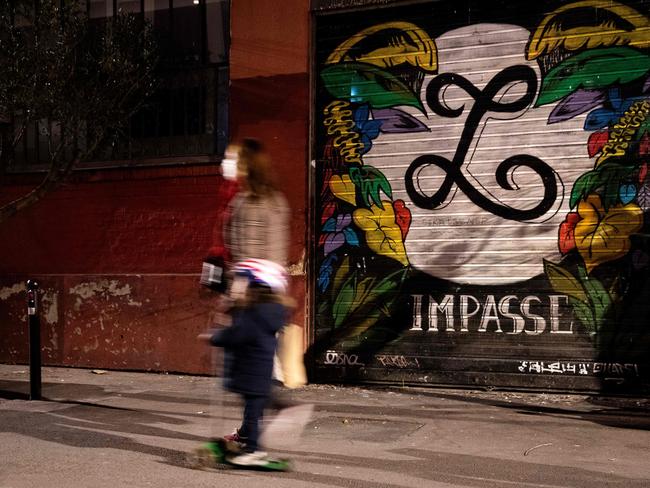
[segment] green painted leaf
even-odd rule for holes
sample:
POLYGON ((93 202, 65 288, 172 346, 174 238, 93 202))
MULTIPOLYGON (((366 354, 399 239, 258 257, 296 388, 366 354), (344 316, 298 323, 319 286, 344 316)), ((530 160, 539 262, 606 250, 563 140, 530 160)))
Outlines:
POLYGON ((610 307, 612 302, 609 294, 600 281, 595 278, 589 277, 584 267, 580 266, 578 268, 580 280, 593 306, 593 316, 595 324, 597 328, 601 325, 603 319, 610 307))
POLYGON ((646 74, 650 68, 650 57, 646 54, 630 47, 610 47, 612 48, 591 49, 570 57, 566 59, 554 68, 544 77, 536 106, 539 106, 555 102, 567 96, 581 88, 591 90, 604 88, 614 84, 623 84, 628 83, 646 74))
POLYGON ((364 320, 373 316, 379 317, 381 313, 387 314, 389 309, 395 298, 388 296, 400 287, 406 275, 408 268, 402 268, 380 280, 376 277, 367 277, 359 281, 356 272, 351 275, 342 286, 334 304, 333 311, 335 327, 339 327, 345 320, 357 311, 362 312, 364 320))
POLYGON ((576 180, 572 189, 570 200, 570 207, 571 209, 575 208, 578 203, 589 195, 594 188, 594 181, 596 181, 597 175, 597 170, 592 170, 582 175, 576 180))
POLYGON ((570 200, 570 207, 573 208, 582 200, 591 194, 602 188, 602 199, 605 210, 617 203, 619 196, 619 189, 624 179, 628 178, 630 175, 642 161, 641 159, 635 159, 632 165, 612 161, 608 161, 602 164, 597 168, 582 175, 576 180, 572 189, 570 200))
POLYGON ((546 275, 554 291, 568 296, 586 304, 589 304, 589 300, 582 285, 579 280, 574 277, 569 271, 549 261, 544 260, 544 267, 546 275))
POLYGON ((583 325, 586 328, 591 332, 596 332, 596 328, 594 320, 593 313, 590 307, 584 303, 576 299, 570 298, 569 302, 573 308, 573 312, 578 319, 583 325))
POLYGON ((342 285, 345 281, 350 271, 350 260, 349 256, 346 256, 336 271, 331 290, 333 298, 337 296, 340 289, 342 285))
POLYGON ((368 103, 374 108, 385 108, 403 105, 415 107, 424 112, 424 109, 420 100, 405 84, 392 74, 372 65, 363 63, 350 62, 330 65, 321 70, 321 76, 326 88, 334 98, 346 100, 356 103, 368 103))
POLYGON ((335 300, 332 311, 335 327, 339 327, 344 321, 350 313, 354 297, 357 278, 356 273, 352 273, 343 284, 335 300))
POLYGON ((351 181, 360 189, 360 193, 363 201, 367 207, 371 207, 371 201, 377 206, 383 209, 383 205, 381 197, 381 192, 385 193, 388 198, 392 200, 392 189, 389 182, 381 171, 371 166, 365 165, 361 167, 354 166, 350 168, 349 173, 351 181))

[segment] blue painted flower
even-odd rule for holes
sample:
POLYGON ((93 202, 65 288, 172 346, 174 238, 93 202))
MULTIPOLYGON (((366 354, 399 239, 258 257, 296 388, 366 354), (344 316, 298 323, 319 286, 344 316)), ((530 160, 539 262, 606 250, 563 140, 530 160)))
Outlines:
POLYGON ((369 119, 370 115, 370 109, 368 104, 362 105, 354 112, 354 122, 361 137, 361 141, 364 146, 360 153, 365 154, 372 148, 372 140, 378 137, 383 120, 379 120, 369 119))
POLYGON ((319 273, 318 282, 318 287, 321 293, 326 291, 329 286, 333 272, 333 265, 338 261, 338 257, 334 254, 330 254, 326 258, 321 265, 319 273))
POLYGON ((332 217, 326 221, 322 228, 323 234, 321 238, 324 245, 324 255, 328 255, 347 243, 353 246, 359 246, 359 240, 357 234, 350 226, 352 219, 351 213, 350 214, 338 215, 336 218, 332 217))
POLYGON ((584 129, 588 131, 593 131, 602 129, 612 125, 616 124, 633 103, 643 97, 638 97, 623 99, 619 88, 610 88, 606 94, 612 108, 599 108, 591 111, 585 120, 584 129))

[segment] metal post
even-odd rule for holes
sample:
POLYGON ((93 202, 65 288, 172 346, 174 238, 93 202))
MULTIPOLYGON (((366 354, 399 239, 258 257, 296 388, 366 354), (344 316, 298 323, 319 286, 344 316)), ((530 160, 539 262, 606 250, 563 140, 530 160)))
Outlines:
POLYGON ((30 400, 37 400, 41 399, 41 357, 40 334, 40 321, 38 313, 38 283, 32 280, 27 280, 27 302, 28 316, 29 338, 29 356, 30 378, 30 400))

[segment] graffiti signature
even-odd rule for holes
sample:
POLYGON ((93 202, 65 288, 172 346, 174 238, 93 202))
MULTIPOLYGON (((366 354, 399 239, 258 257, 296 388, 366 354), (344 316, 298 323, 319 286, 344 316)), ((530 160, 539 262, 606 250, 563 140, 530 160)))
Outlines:
POLYGON ((348 354, 330 350, 326 352, 324 364, 329 365, 356 366, 363 366, 364 363, 359 362, 359 357, 355 354, 348 354))

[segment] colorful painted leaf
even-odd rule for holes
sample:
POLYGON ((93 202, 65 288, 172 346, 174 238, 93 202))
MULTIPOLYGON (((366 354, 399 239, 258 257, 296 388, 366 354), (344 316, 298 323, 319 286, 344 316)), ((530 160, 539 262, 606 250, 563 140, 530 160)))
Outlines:
POLYGON ((543 260, 545 273, 554 291, 568 296, 587 304, 590 303, 584 289, 579 280, 572 275, 569 271, 549 261, 543 260))
POLYGON ((646 182, 639 190, 637 194, 637 202, 640 207, 643 211, 650 211, 650 187, 646 182))
POLYGON ((627 47, 609 47, 611 48, 589 49, 566 59, 550 71, 544 78, 536 106, 539 106, 555 102, 571 94, 579 89, 594 90, 605 88, 615 84, 626 84, 646 74, 650 68, 650 57, 644 53, 635 49, 627 47))
POLYGON ((584 126, 584 130, 589 131, 598 131, 616 123, 620 118, 621 115, 608 109, 596 109, 589 113, 585 120, 584 126))
POLYGON ((581 265, 578 268, 579 277, 582 285, 586 291, 592 305, 593 317, 596 326, 598 329, 602 322, 611 305, 611 299, 609 294, 600 281, 595 278, 589 277, 585 269, 581 265))
POLYGON ((344 245, 346 241, 345 236, 341 231, 336 233, 332 233, 327 236, 324 243, 324 253, 326 256, 335 251, 344 245))
POLYGON ((614 206, 605 212, 600 196, 594 194, 588 196, 586 200, 581 201, 578 206, 578 212, 581 218, 575 228, 576 246, 585 263, 588 274, 597 266, 603 263, 617 259, 625 255, 630 250, 630 236, 640 230, 643 224, 643 212, 639 206, 634 203, 614 206))
POLYGON ((321 231, 324 232, 334 232, 336 229, 336 222, 335 218, 329 218, 324 224, 322 227, 321 231))
MULTIPOLYGON (((407 268, 403 268, 379 280, 378 277, 369 276, 359 280, 357 272, 353 273, 344 284, 335 301, 335 309, 334 314, 335 322, 335 326, 338 327, 344 322, 346 318, 365 307, 370 307, 371 311, 376 311, 382 308, 382 305, 393 301, 393 298, 387 298, 386 295, 396 290, 402 283, 406 274, 407 268)), ((364 312, 364 316, 370 315, 364 312)))
POLYGON ((569 302, 573 309, 574 314, 583 325, 589 332, 596 333, 596 327, 593 315, 593 312, 590 306, 576 299, 570 298, 569 302))
POLYGON ((374 108, 384 108, 403 105, 415 107, 424 112, 423 105, 417 96, 401 81, 390 73, 370 64, 350 62, 331 65, 324 68, 321 73, 321 77, 328 91, 334 98, 346 100, 356 103, 368 103, 374 108))
POLYGON ((383 201, 383 208, 374 205, 369 209, 358 209, 354 212, 353 217, 356 225, 365 232, 366 241, 371 250, 379 254, 396 260, 405 266, 409 264, 402 238, 401 230, 398 224, 396 223, 394 210, 390 201, 383 201))
POLYGON ((357 277, 356 272, 353 272, 343 284, 339 292, 338 293, 333 305, 332 311, 335 327, 339 327, 349 314, 354 297, 356 286, 357 277))
POLYGON ((333 265, 338 259, 336 255, 332 254, 325 259, 321 265, 319 274, 318 283, 318 287, 321 293, 326 291, 330 283, 331 278, 333 271, 333 265))
POLYGON ((324 207, 321 214, 321 223, 325 223, 328 219, 332 217, 332 216, 336 210, 336 206, 334 202, 328 202, 324 207))
POLYGON ((376 284, 369 289, 366 295, 358 303, 357 308, 361 308, 362 306, 369 305, 374 309, 382 309, 386 314, 395 298, 394 293, 402 284, 407 272, 408 268, 403 268, 385 277, 376 284))
POLYGON ((607 142, 609 137, 609 131, 599 131, 591 134, 588 140, 588 153, 590 158, 593 158, 596 154, 600 153, 607 142))
POLYGON ((583 199, 601 185, 598 180, 599 174, 598 170, 592 170, 582 175, 576 180, 572 189, 570 200, 570 208, 573 209, 579 201, 583 199))
POLYGON ((635 171, 635 167, 621 164, 612 161, 603 163, 595 169, 588 172, 580 176, 576 181, 572 189, 570 200, 570 207, 573 208, 582 200, 599 189, 604 188, 603 196, 605 211, 619 200, 619 189, 624 179, 628 178, 631 173, 635 171))
POLYGON ((330 180, 329 185, 330 189, 335 197, 350 204, 355 205, 356 201, 356 189, 354 184, 348 175, 334 175, 330 180))
POLYGON ((431 131, 426 125, 416 118, 409 114, 401 110, 392 108, 386 109, 373 109, 373 119, 383 121, 381 128, 381 132, 388 133, 400 133, 423 132, 431 131))
POLYGON ((348 227, 343 230, 343 234, 345 235, 345 239, 348 244, 357 247, 361 244, 359 244, 359 239, 356 233, 352 228, 348 227))
POLYGON ((343 61, 359 61, 369 63, 384 68, 403 67, 406 63, 407 68, 420 70, 430 73, 437 73, 437 48, 435 42, 426 31, 414 24, 402 21, 391 21, 385 23, 375 24, 357 33, 350 37, 334 49, 326 60, 327 64, 339 63, 343 61))
POLYGON ((649 164, 646 163, 642 164, 639 170, 638 178, 638 182, 642 184, 644 183, 648 173, 648 165, 649 164))
POLYGON ((609 108, 601 108, 591 111, 585 120, 584 129, 588 131, 593 131, 602 129, 608 126, 613 126, 623 117, 625 113, 639 98, 633 98, 623 99, 618 88, 608 90, 609 96, 609 102, 613 109, 609 108))
POLYGON ((384 121, 378 120, 370 120, 363 124, 362 131, 365 136, 372 140, 378 137, 381 128, 384 121))
POLYGON ((388 198, 392 198, 392 190, 390 184, 381 171, 371 166, 366 165, 361 167, 352 166, 349 171, 351 181, 360 189, 360 193, 365 205, 369 208, 373 202, 377 206, 382 206, 381 193, 382 191, 388 198))
POLYGON ((639 143, 639 155, 642 156, 646 156, 650 155, 650 134, 647 133, 649 132, 645 132, 639 143))
POLYGON ((578 89, 558 103, 549 116, 548 123, 551 124, 569 120, 594 108, 602 104, 606 100, 605 92, 601 90, 590 90, 578 89))
POLYGON ((345 281, 350 271, 350 259, 347 255, 341 263, 336 271, 333 282, 332 286, 332 290, 333 296, 337 295, 341 287, 345 281))
POLYGON ((399 226, 401 231, 403 240, 405 240, 407 235, 410 228, 412 216, 410 211, 403 200, 395 200, 393 203, 393 207, 395 212, 396 222, 399 226))
POLYGON ((619 191, 619 196, 621 203, 625 205, 633 201, 637 194, 637 190, 635 185, 629 184, 625 184, 620 186, 619 191))
POLYGON ((562 255, 566 255, 576 247, 575 240, 575 227, 580 218, 580 216, 575 212, 570 212, 560 226, 559 231, 559 249, 562 255))

